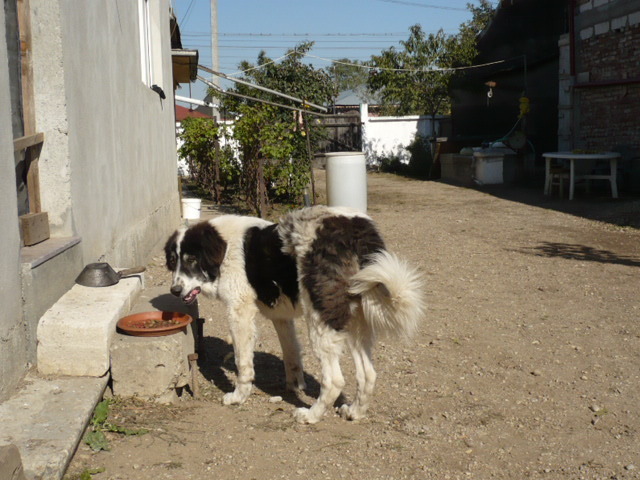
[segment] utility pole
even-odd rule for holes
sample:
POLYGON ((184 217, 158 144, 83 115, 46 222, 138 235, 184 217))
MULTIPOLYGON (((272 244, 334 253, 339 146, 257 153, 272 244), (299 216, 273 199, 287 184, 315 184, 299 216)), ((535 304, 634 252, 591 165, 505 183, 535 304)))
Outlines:
MULTIPOLYGON (((211 0, 211 35, 212 57, 212 70, 216 71, 220 71, 219 64, 219 54, 218 31, 218 4, 217 0, 211 0)), ((219 76, 213 75, 212 81, 215 85, 220 86, 220 81, 219 76)), ((214 107, 212 113, 215 118, 219 120, 219 113, 218 109, 214 107)))

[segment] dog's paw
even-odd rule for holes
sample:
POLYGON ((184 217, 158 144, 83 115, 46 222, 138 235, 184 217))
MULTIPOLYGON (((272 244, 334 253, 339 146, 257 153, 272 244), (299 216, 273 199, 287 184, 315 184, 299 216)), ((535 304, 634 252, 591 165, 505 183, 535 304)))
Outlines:
POLYGON ((224 405, 238 405, 244 403, 248 396, 246 396, 236 390, 235 391, 225 394, 222 401, 224 405))
POLYGON ((347 420, 358 420, 364 418, 365 414, 358 407, 353 405, 344 404, 339 407, 338 412, 341 417, 347 420))
POLYGON ((297 408, 294 412, 294 417, 297 422, 303 424, 313 424, 318 422, 321 419, 312 414, 310 408, 297 408))

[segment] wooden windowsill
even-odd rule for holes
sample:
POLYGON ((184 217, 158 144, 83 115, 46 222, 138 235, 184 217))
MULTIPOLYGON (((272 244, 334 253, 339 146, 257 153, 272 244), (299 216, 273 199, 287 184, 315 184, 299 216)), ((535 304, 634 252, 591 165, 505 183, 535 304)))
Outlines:
POLYGON ((32 246, 22 247, 21 252, 21 263, 30 265, 31 269, 33 269, 76 245, 82 241, 80 237, 75 236, 71 237, 64 237, 50 238, 42 242, 32 246))

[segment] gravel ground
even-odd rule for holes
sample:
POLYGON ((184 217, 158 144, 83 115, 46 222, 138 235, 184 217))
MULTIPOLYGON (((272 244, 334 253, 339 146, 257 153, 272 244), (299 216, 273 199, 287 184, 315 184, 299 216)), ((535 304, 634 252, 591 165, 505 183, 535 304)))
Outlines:
MULTIPOLYGON (((81 444, 65 478, 74 479, 85 469, 105 469, 94 479, 352 479, 627 479, 640 478, 640 241, 640 202, 579 195, 575 201, 546 198, 538 191, 513 191, 503 187, 468 189, 436 182, 422 182, 381 174, 369 174, 369 213, 377 223, 389 248, 419 266, 427 278, 428 313, 416 337, 408 343, 378 343, 375 353, 379 384, 367 419, 349 423, 331 412, 316 426, 297 425, 292 418, 294 407, 310 404, 318 392, 319 365, 309 350, 305 329, 300 327, 309 390, 299 398, 285 395, 283 368, 275 332, 265 319, 259 319, 260 335, 256 356, 256 389, 242 407, 224 407, 221 396, 232 389, 234 370, 227 328, 218 301, 200 300, 200 315, 205 318, 206 351, 201 357, 201 398, 195 401, 186 393, 178 405, 164 406, 136 401, 117 401, 110 420, 123 426, 149 429, 149 433, 138 436, 109 435, 112 450, 94 453, 81 444)), ((159 249, 148 266, 148 284, 170 285, 159 249)), ((354 382, 351 358, 344 356, 345 398, 353 398, 354 382)), ((318 191, 323 195, 323 171, 317 172, 318 191)))

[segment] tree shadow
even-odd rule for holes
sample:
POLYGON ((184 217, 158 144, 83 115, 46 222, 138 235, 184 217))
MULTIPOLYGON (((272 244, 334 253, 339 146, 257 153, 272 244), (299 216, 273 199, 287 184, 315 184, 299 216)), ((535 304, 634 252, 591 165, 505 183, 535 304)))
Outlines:
POLYGON ((628 256, 622 256, 608 250, 604 250, 582 245, 552 242, 544 242, 537 246, 529 248, 521 249, 520 252, 551 258, 557 257, 574 260, 623 265, 635 267, 640 266, 640 259, 628 256))
MULTIPOLYGON (((235 389, 233 384, 229 379, 226 372, 238 373, 233 358, 233 346, 220 338, 205 336, 200 343, 198 364, 201 372, 205 378, 225 393, 231 392, 235 389)), ((255 377, 254 386, 270 396, 281 396, 283 400, 296 407, 310 407, 307 403, 301 400, 295 393, 286 390, 286 381, 283 361, 278 357, 269 353, 257 351, 254 354, 254 361, 255 377)), ((306 384, 305 393, 316 399, 320 391, 320 385, 313 376, 304 372, 304 379, 306 384)))

